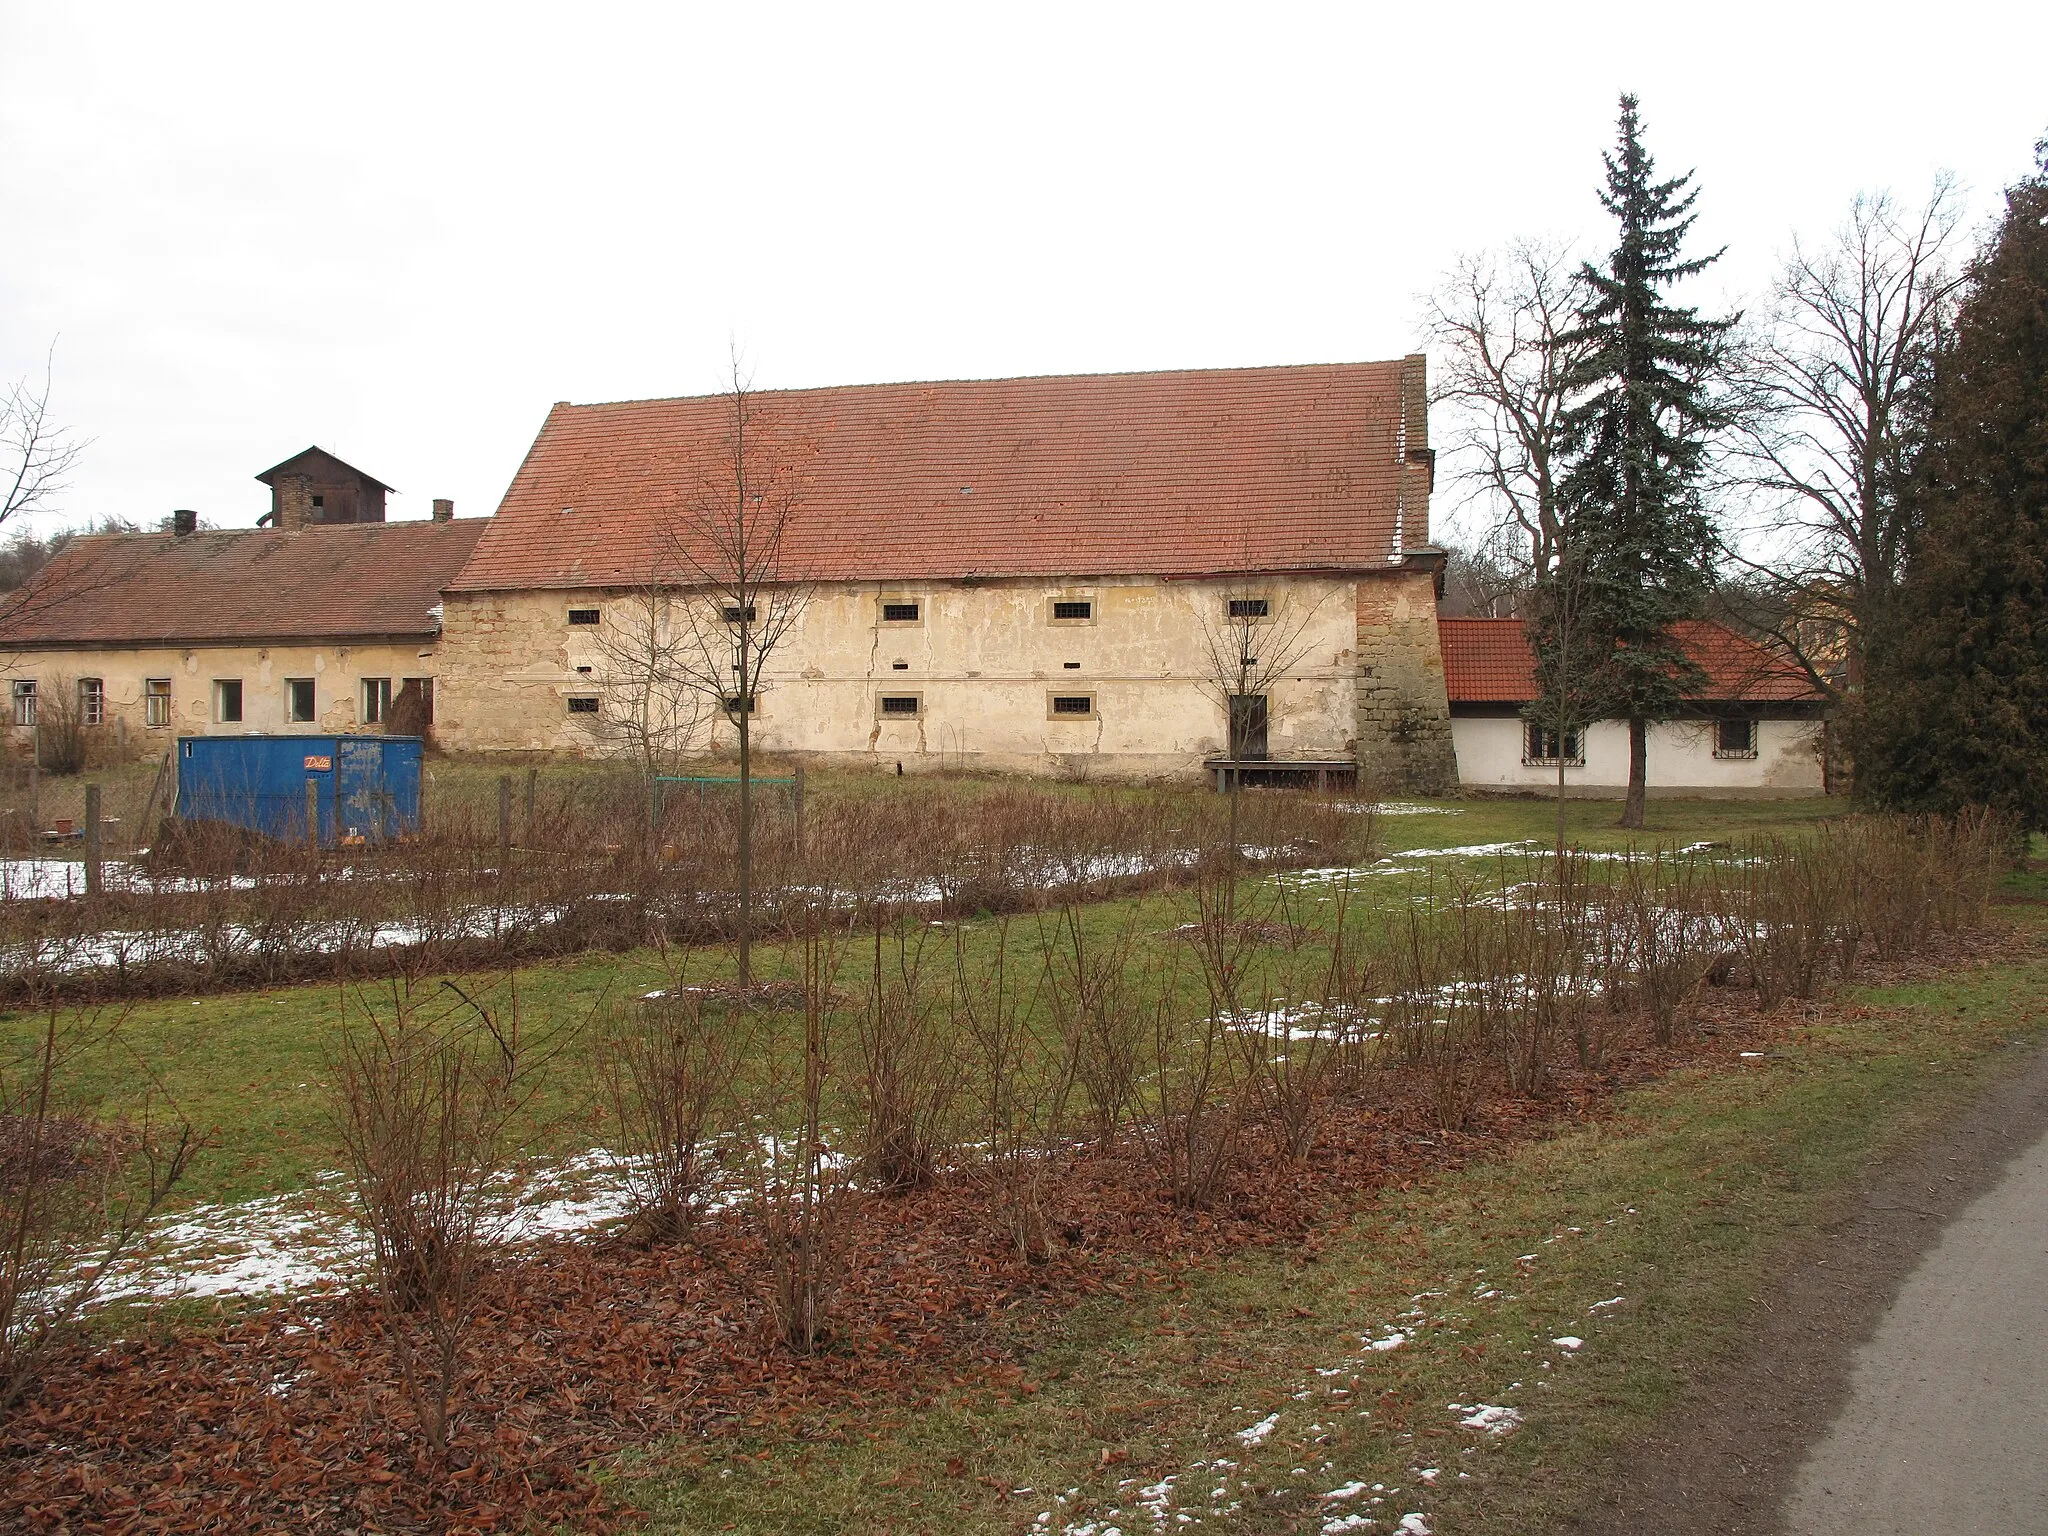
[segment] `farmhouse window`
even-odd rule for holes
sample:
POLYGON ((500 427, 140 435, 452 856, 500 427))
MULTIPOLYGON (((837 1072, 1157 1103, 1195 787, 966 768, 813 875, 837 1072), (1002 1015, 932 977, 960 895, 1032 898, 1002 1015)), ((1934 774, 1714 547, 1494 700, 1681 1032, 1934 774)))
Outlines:
POLYGON ((917 695, 894 695, 880 697, 880 713, 885 716, 898 717, 914 717, 921 713, 921 698, 917 695))
POLYGON ((567 615, 568 623, 572 626, 597 626, 601 620, 601 610, 597 608, 570 608, 567 615))
POLYGON ((243 718, 243 685, 240 679, 215 680, 214 687, 214 719, 220 723, 240 723, 243 718))
POLYGON ((737 693, 724 696, 723 706, 727 714, 736 716, 742 712, 743 701, 745 712, 750 715, 758 713, 758 695, 749 695, 744 701, 737 693))
POLYGON ((1060 719, 1087 719, 1096 717, 1095 695, 1090 694, 1054 694, 1049 697, 1049 717, 1060 719))
POLYGON ((35 726, 37 717, 37 684, 34 679, 15 680, 12 688, 13 710, 13 723, 18 726, 35 726))
POLYGON ((380 724, 386 722, 390 714, 392 698, 391 680, 387 678, 364 678, 361 683, 363 699, 363 724, 380 724))
POLYGON ((1062 599, 1053 601, 1051 605, 1051 617, 1054 622, 1086 623, 1093 621, 1093 600, 1079 599, 1062 599))
POLYGON ((315 685, 313 679, 287 679, 285 683, 286 693, 286 718, 288 723, 310 723, 315 719, 316 711, 315 685))
POLYGON ((738 604, 725 604, 722 608, 723 621, 728 624, 754 624, 757 620, 756 606, 750 603, 745 606, 744 611, 738 604))
POLYGON ((1230 620, 1245 621, 1266 619, 1270 617, 1270 599, 1263 597, 1232 597, 1227 600, 1227 615, 1230 620))
POLYGON ((1756 722, 1749 718, 1717 720, 1715 728, 1715 757, 1727 759, 1754 759, 1757 755, 1757 737, 1756 722))
POLYGON ((168 726, 171 722, 171 680, 167 678, 153 678, 145 680, 145 723, 147 727, 159 728, 168 726))
POLYGON ((881 618, 883 622, 895 624, 913 624, 919 622, 921 615, 921 604, 914 600, 884 600, 881 606, 881 618))
POLYGON ((78 700, 80 721, 83 725, 97 726, 105 724, 105 696, 103 678, 81 678, 78 682, 78 700))
MULTIPOLYGON (((1555 730, 1532 721, 1526 724, 1524 758, 1526 764, 1557 764, 1559 757, 1559 736, 1555 730)), ((1576 729, 1563 734, 1564 760, 1567 766, 1582 766, 1584 761, 1582 733, 1576 729)))
POLYGON ((595 714, 599 712, 599 699, 595 696, 570 696, 567 701, 568 713, 585 714, 595 714))

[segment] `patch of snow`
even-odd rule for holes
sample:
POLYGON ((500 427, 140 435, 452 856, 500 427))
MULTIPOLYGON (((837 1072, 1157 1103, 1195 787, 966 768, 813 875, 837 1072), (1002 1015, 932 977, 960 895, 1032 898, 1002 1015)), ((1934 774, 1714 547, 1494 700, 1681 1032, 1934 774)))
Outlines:
POLYGON ((1594 1303, 1588 1308, 1588 1312, 1595 1312, 1620 1305, 1625 1301, 1625 1297, 1617 1296, 1607 1300, 1594 1303))
POLYGON ((1405 1536, 1431 1536, 1431 1530, 1422 1512, 1412 1512, 1405 1515, 1395 1528, 1397 1533, 1405 1533, 1405 1536))
POLYGON ((1397 1331, 1378 1339, 1365 1338, 1361 1340, 1371 1349, 1378 1352, 1385 1352, 1399 1348, 1407 1342, 1409 1336, 1405 1332, 1397 1331))
POLYGON ((1481 1431, 1497 1437, 1508 1435, 1521 1426, 1522 1416, 1519 1410, 1510 1406, 1474 1403, 1460 1420, 1461 1426, 1481 1431))
POLYGON ((1552 1343, 1557 1347, 1570 1351, 1576 1351, 1583 1346, 1584 1340, 1576 1336, 1566 1335, 1552 1339, 1552 1343))
POLYGON ((1353 1480, 1320 1496, 1324 1502, 1340 1502, 1355 1498, 1369 1490, 1369 1486, 1361 1481, 1353 1480))
POLYGON ((1237 1432, 1235 1437, 1247 1448, 1256 1447, 1266 1440, 1277 1425, 1279 1415, 1276 1411, 1255 1424, 1237 1432))

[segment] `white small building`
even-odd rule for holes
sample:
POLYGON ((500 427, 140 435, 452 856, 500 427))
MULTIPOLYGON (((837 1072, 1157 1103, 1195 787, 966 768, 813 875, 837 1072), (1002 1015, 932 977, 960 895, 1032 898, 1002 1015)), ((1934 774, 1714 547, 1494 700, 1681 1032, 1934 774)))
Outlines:
MULTIPOLYGON (((1679 638, 1710 680, 1707 696, 1690 702, 1683 716, 1648 729, 1648 783, 1650 794, 1740 797, 1791 797, 1825 793, 1825 727, 1820 696, 1804 676, 1765 648, 1716 623, 1700 622, 1680 626, 1679 638)), ((1629 782, 1629 747, 1626 721, 1608 719, 1559 740, 1522 714, 1535 695, 1533 657, 1520 619, 1448 618, 1438 621, 1460 786, 1469 791, 1517 793, 1555 792, 1561 745, 1568 796, 1620 797, 1629 782)))

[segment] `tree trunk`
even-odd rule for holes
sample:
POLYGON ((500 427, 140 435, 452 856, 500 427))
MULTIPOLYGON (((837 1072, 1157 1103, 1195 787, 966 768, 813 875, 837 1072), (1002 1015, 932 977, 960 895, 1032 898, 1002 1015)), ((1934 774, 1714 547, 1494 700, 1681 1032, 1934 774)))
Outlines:
POLYGON ((1626 829, 1642 829, 1645 824, 1647 774, 1647 720, 1641 716, 1631 716, 1628 721, 1630 758, 1629 779, 1620 826, 1626 829))
POLYGON ((1557 748, 1556 827, 1556 854, 1561 870, 1567 841, 1566 784, 1566 746, 1567 734, 1560 729, 1557 748))
MULTIPOLYGON (((743 996, 751 984, 752 893, 751 868, 752 815, 750 732, 751 682, 746 627, 741 623, 742 660, 740 669, 737 719, 739 735, 739 808, 738 851, 739 871, 738 983, 743 996)), ((746 599, 743 594, 741 604, 744 610, 746 599)))

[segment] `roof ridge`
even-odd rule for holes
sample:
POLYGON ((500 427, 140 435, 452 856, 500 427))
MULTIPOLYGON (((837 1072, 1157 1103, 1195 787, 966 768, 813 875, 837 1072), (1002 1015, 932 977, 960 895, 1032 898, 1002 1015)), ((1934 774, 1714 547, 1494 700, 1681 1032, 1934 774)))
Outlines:
MULTIPOLYGON (((863 383, 748 389, 748 397, 810 395, 976 384, 1028 383, 1071 383, 1131 379, 1193 378, 1253 374, 1291 374, 1348 369, 1400 368, 1402 358, 1313 363, 1261 364, 1199 368, 1136 369, 1101 372, 1024 374, 868 381, 863 383)), ((581 402, 565 400, 555 401, 551 409, 589 410, 620 406, 716 401, 730 398, 731 390, 700 394, 651 396, 581 402)))

